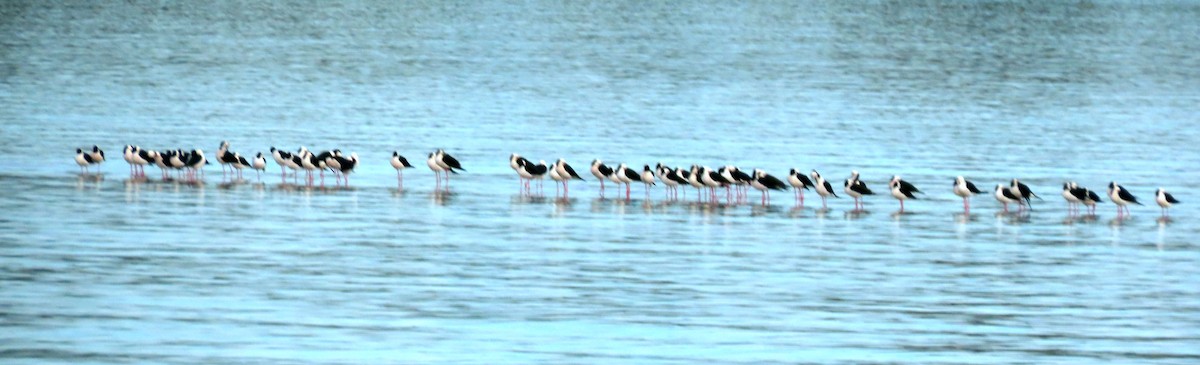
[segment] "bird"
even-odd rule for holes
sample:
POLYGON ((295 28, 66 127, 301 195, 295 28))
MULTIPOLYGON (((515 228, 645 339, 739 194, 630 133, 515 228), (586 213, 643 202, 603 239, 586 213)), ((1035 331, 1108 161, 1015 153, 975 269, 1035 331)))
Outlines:
POLYGON ((832 185, 827 181, 814 169, 810 174, 814 183, 815 189, 816 191, 822 199, 823 209, 827 209, 827 197, 831 196, 839 198, 833 190, 832 185))
POLYGON ((526 177, 521 176, 519 169, 524 165, 530 163, 530 161, 516 153, 512 153, 510 156, 510 167, 518 174, 519 180, 519 187, 524 190, 526 177))
POLYGON ((1164 218, 1169 216, 1168 209, 1174 204, 1180 203, 1180 201, 1176 200, 1171 194, 1167 192, 1162 188, 1158 188, 1155 193, 1156 199, 1157 204, 1162 208, 1162 215, 1164 218))
POLYGON ((89 154, 91 158, 93 164, 99 164, 105 162, 105 155, 103 151, 97 146, 93 145, 92 151, 89 154))
POLYGON ((788 185, 781 180, 771 175, 760 169, 752 169, 753 177, 749 184, 752 187, 762 192, 762 200, 761 204, 764 206, 768 205, 769 199, 769 190, 788 190, 788 185))
POLYGON ((564 192, 564 197, 568 195, 568 186, 570 181, 573 180, 585 181, 563 158, 559 158, 553 166, 559 176, 563 179, 562 183, 564 192))
POLYGON ((137 174, 135 165, 133 162, 133 157, 136 151, 136 147, 129 145, 125 145, 123 149, 123 157, 125 161, 126 161, 130 168, 130 175, 134 177, 137 174))
POLYGON ((196 149, 189 154, 188 158, 184 163, 186 168, 190 169, 190 173, 192 180, 196 180, 196 175, 200 173, 202 179, 203 166, 209 164, 202 150, 196 149))
POLYGON ((735 166, 731 165, 727 165, 720 168, 717 172, 730 183, 726 186, 727 190, 727 201, 729 198, 729 189, 731 188, 736 191, 737 201, 744 201, 746 186, 748 186, 754 178, 750 175, 743 172, 735 166))
POLYGON ((727 179, 719 173, 710 169, 711 168, 705 166, 701 168, 699 175, 699 179, 704 185, 710 189, 710 199, 714 204, 717 201, 715 191, 719 187, 726 187, 733 182, 727 179))
POLYGON ((670 168, 665 166, 661 162, 656 164, 654 171, 658 180, 663 182, 665 188, 664 190, 666 199, 670 200, 673 193, 679 184, 679 182, 671 179, 668 176, 673 172, 670 168))
POLYGON ((538 183, 539 191, 540 196, 543 192, 543 183, 544 179, 549 172, 549 168, 544 160, 539 160, 539 164, 528 164, 526 165, 530 174, 532 175, 532 179, 536 179, 538 183))
POLYGON ((159 153, 156 151, 143 149, 134 145, 136 152, 133 157, 133 161, 138 167, 138 176, 145 177, 145 166, 155 162, 159 153))
POLYGON ((395 169, 397 173, 397 177, 398 185, 401 190, 403 189, 403 175, 402 171, 406 168, 414 167, 407 161, 407 159, 399 154, 398 151, 394 151, 390 161, 391 166, 395 169))
POLYGON ((288 162, 291 161, 291 154, 285 151, 277 149, 273 146, 269 148, 273 158, 280 167, 281 171, 281 180, 285 182, 286 176, 286 168, 288 168, 288 162))
POLYGON ((440 189, 442 179, 441 174, 447 170, 439 164, 437 157, 437 151, 429 153, 427 160, 427 164, 430 169, 435 173, 436 189, 440 189))
POLYGON ((261 180, 261 174, 265 171, 266 165, 266 160, 262 152, 258 152, 254 158, 251 165, 252 169, 256 170, 258 175, 258 179, 261 180))
POLYGON ((437 164, 448 172, 445 177, 447 185, 449 184, 449 179, 450 173, 456 174, 460 171, 466 171, 457 159, 447 153, 442 149, 438 149, 436 152, 437 160, 436 158, 437 164))
POLYGON ((176 177, 182 179, 183 170, 186 166, 185 159, 185 153, 181 149, 177 149, 172 152, 167 160, 167 166, 171 168, 177 172, 176 177))
POLYGON ((237 177, 240 181, 243 177, 242 173, 244 168, 250 167, 250 163, 242 156, 238 153, 234 153, 234 157, 235 161, 231 165, 237 172, 237 177))
POLYGON ((1128 190, 1113 181, 1108 186, 1108 196, 1113 203, 1117 205, 1118 211, 1118 217, 1131 214, 1127 205, 1131 203, 1133 204, 1142 205, 1128 190))
POLYGON ((914 186, 906 181, 902 180, 899 176, 893 176, 889 186, 891 190, 891 195, 900 201, 900 208, 899 212, 904 213, 904 201, 907 199, 916 199, 915 193, 921 192, 914 186))
POLYGON ((641 183, 642 179, 641 174, 631 169, 629 169, 625 163, 621 163, 614 172, 614 176, 622 183, 626 185, 626 191, 627 193, 626 200, 630 200, 631 190, 631 183, 636 181, 641 183))
POLYGON ((803 206, 804 200, 803 190, 808 190, 815 185, 813 183, 808 177, 801 173, 797 169, 793 168, 789 170, 788 179, 788 183, 794 188, 795 188, 797 200, 800 206, 803 206))
POLYGON ((356 166, 359 160, 358 156, 354 151, 350 154, 349 158, 343 157, 339 151, 328 158, 337 162, 337 173, 341 175, 341 179, 347 188, 349 185, 348 178, 350 173, 352 173, 356 166))
POLYGON ((994 194, 996 200, 1003 204, 1005 213, 1009 212, 1008 204, 1015 203, 1019 205, 1023 204, 1023 199, 1012 192, 1012 190, 1006 187, 1001 184, 997 184, 994 194))
POLYGON ((861 199, 865 195, 873 195, 874 193, 868 188, 866 184, 859 179, 859 172, 855 170, 852 170, 850 178, 844 181, 844 191, 854 199, 855 207, 855 211, 860 211, 866 209, 861 199))
MULTIPOLYGON (((323 173, 324 166, 324 161, 317 159, 316 156, 306 149, 302 149, 298 154, 300 158, 300 165, 306 172, 306 179, 307 185, 311 186, 314 181, 314 177, 313 172, 320 169, 323 173)), ((321 185, 324 186, 323 181, 323 174, 322 175, 321 180, 321 185)))
POLYGON ((973 183, 967 180, 962 176, 957 176, 953 186, 953 191, 955 195, 963 198, 964 213, 969 214, 969 199, 972 195, 982 193, 973 183))
POLYGON ((1078 186, 1076 182, 1070 181, 1063 182, 1063 188, 1061 194, 1068 204, 1068 213, 1072 215, 1076 214, 1078 210, 1078 205, 1080 204, 1087 198, 1086 194, 1087 190, 1078 186))
POLYGON ((701 202, 701 190, 705 187, 704 183, 700 179, 700 167, 693 164, 690 169, 686 177, 689 185, 697 189, 697 203, 701 202))
POLYGON ((1087 189, 1083 189, 1083 193, 1084 199, 1082 199, 1081 203, 1089 207, 1089 215, 1095 215, 1096 204, 1103 202, 1100 197, 1097 193, 1091 190, 1087 189))
POLYGON ((229 149, 230 144, 226 141, 221 141, 215 155, 217 158, 218 162, 221 166, 223 171, 223 175, 226 174, 227 166, 231 166, 236 163, 237 163, 237 159, 234 153, 230 152, 229 149))
POLYGON ((1041 198, 1031 191, 1031 189, 1025 184, 1015 178, 1011 181, 1009 189, 1013 191, 1013 195, 1017 196, 1024 201, 1024 207, 1028 207, 1032 211, 1031 202, 1031 198, 1036 197, 1040 200, 1041 198))
POLYGON ((591 164, 590 169, 591 173, 598 179, 601 184, 600 195, 602 198, 604 193, 605 188, 604 181, 610 177, 613 173, 613 169, 603 164, 601 160, 597 159, 594 159, 591 164))
POLYGON ((678 187, 680 186, 689 185, 689 180, 690 172, 679 167, 677 167, 667 172, 665 181, 671 181, 677 185, 672 188, 672 197, 674 200, 678 200, 678 187))
POLYGON ((649 191, 650 187, 656 185, 655 179, 655 175, 648 164, 645 164, 640 176, 641 180, 640 180, 644 185, 644 190, 648 198, 649 196, 649 191))
POLYGON ((82 173, 86 174, 90 173, 89 166, 94 163, 94 161, 90 154, 84 152, 81 148, 77 148, 77 152, 75 158, 76 163, 79 165, 82 173))

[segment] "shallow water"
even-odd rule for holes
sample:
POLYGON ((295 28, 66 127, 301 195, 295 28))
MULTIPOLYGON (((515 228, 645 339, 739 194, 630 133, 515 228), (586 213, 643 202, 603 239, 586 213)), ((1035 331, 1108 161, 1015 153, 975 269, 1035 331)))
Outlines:
POLYGON ((369 3, 347 4, 84 4, 40 2, 0 6, 0 126, 0 312, 0 357, 6 363, 838 363, 1194 363, 1200 360, 1200 254, 1196 202, 1200 103, 1199 5, 1188 3, 909 5, 882 3, 745 4, 369 3), (866 213, 852 213, 849 198, 831 200, 827 211, 810 191, 804 207, 796 207, 789 192, 773 194, 770 207, 753 204, 695 204, 695 190, 681 190, 682 201, 668 202, 656 186, 648 199, 636 185, 630 201, 598 198, 598 183, 573 184, 570 199, 557 200, 548 181, 544 197, 521 196, 506 157, 513 152, 550 162, 564 157, 582 172, 594 157, 613 163, 761 167, 780 177, 790 168, 817 169, 838 183, 855 168, 877 192, 897 173, 926 192, 902 213, 889 195, 868 197, 866 213), (264 177, 229 183, 214 164, 199 185, 129 177, 119 147, 215 149, 222 139, 247 156, 272 147, 355 150, 364 162, 344 189, 283 185, 273 162, 264 177), (1160 185, 1184 201, 1162 220, 1156 206, 1134 206, 1131 219, 1116 219, 1113 205, 1102 204, 1096 216, 1068 218, 1058 187, 1067 178, 1098 191, 1115 179, 1149 204, 1160 185), (990 195, 977 197, 969 217, 949 189, 955 175, 966 175, 985 189, 1018 176, 1044 197, 1029 215, 1003 215, 990 195), (436 191, 422 155, 443 147, 463 161, 468 172, 454 176, 449 193, 436 191), (96 174, 78 175, 72 150, 97 143, 111 159, 96 174), (401 191, 387 160, 395 149, 414 161, 401 191))

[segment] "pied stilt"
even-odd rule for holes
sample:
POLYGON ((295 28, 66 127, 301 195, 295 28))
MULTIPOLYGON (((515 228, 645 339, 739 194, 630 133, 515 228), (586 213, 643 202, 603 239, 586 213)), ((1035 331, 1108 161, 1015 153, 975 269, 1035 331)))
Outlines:
POLYGON ((810 178, 801 173, 794 168, 789 170, 788 179, 788 183, 795 189, 797 202, 802 207, 804 203, 804 190, 809 190, 814 185, 810 178))
POLYGON ((603 197, 604 196, 605 186, 604 182, 612 176, 613 169, 603 164, 601 160, 596 159, 592 161, 590 168, 591 173, 599 180, 601 187, 600 192, 600 196, 603 197))
POLYGON ((258 152, 252 162, 251 167, 255 170, 258 175, 258 180, 261 181, 261 174, 265 171, 266 165, 266 160, 262 153, 258 152))
POLYGON ((1094 191, 1088 189, 1083 189, 1085 198, 1080 202, 1089 208, 1089 215, 1095 215, 1096 203, 1102 203, 1101 196, 1094 191))
POLYGON ((231 165, 237 172, 237 179, 242 181, 243 177, 243 169, 250 167, 250 163, 242 156, 238 153, 234 153, 235 162, 231 163, 231 165))
POLYGON ((522 190, 524 190, 526 185, 525 183, 526 177, 522 176, 520 170, 523 165, 530 164, 531 162, 518 154, 512 153, 510 156, 510 167, 518 174, 519 178, 519 185, 522 190))
POLYGON ((815 189, 818 194, 822 199, 823 209, 827 209, 827 197, 831 196, 838 198, 832 187, 832 185, 821 176, 818 171, 814 169, 811 171, 810 175, 814 183, 815 189))
POLYGON ((1162 217, 1169 217, 1169 208, 1174 204, 1180 203, 1180 201, 1176 200, 1172 195, 1161 188, 1156 190, 1155 196, 1157 204, 1161 207, 1162 211, 1162 217))
POLYGON ((221 141, 218 149, 215 154, 218 162, 221 166, 223 174, 223 178, 227 173, 227 166, 231 166, 237 162, 236 155, 229 150, 230 143, 226 141, 221 141))
POLYGON ((77 148, 77 152, 75 157, 75 161, 80 167, 81 173, 86 174, 90 174, 90 165, 94 163, 94 160, 92 159, 90 154, 84 152, 81 148, 77 148))
POLYGON ((1009 212, 1008 204, 1013 203, 1020 205, 1024 204, 1024 200, 1016 194, 1014 194, 1012 190, 1006 187, 1001 184, 997 184, 994 192, 994 196, 997 201, 1003 204, 1003 210, 1005 213, 1009 212))
POLYGON ((866 183, 860 180, 858 171, 852 170, 851 176, 844 181, 844 192, 845 192, 854 199, 855 207, 855 211, 860 211, 865 210, 865 205, 862 199, 863 196, 875 194, 867 187, 866 183))
POLYGON ((1011 182, 1009 188, 1013 194, 1021 199, 1024 203, 1023 207, 1026 207, 1032 211, 1031 198, 1036 197, 1040 200, 1042 200, 1040 196, 1032 192, 1028 185, 1024 184, 1014 177, 1011 182))
POLYGON ((1108 195, 1110 199, 1118 208, 1118 217, 1130 214, 1128 204, 1133 204, 1142 205, 1130 192, 1123 187, 1119 185, 1115 181, 1108 184, 1108 195))
POLYGON ((338 166, 336 173, 340 174, 341 180, 344 184, 347 188, 349 185, 348 178, 350 173, 352 173, 357 165, 359 159, 358 155, 353 151, 348 158, 344 157, 343 158, 339 150, 337 153, 331 155, 328 159, 331 161, 335 161, 338 166))
POLYGON ((553 168, 562 179, 563 191, 563 196, 566 197, 569 195, 569 184, 570 180, 574 180, 585 181, 565 160, 560 158, 554 164, 553 168))
POLYGON ((964 214, 969 214, 970 209, 969 200, 972 195, 983 193, 970 181, 961 176, 957 176, 953 186, 953 193, 963 199, 964 214))
POLYGON ((398 185, 399 189, 403 190, 403 175, 402 171, 406 168, 410 168, 413 167, 404 156, 399 155, 398 151, 394 151, 390 161, 391 166, 395 169, 397 173, 397 177, 398 185))
POLYGON ((436 163, 446 171, 448 172, 445 176, 447 189, 449 187, 450 173, 458 174, 458 171, 465 171, 458 160, 454 157, 448 154, 442 149, 438 149, 436 152, 436 163))
POLYGON ((788 185, 781 180, 771 175, 760 169, 755 169, 752 171, 753 175, 753 179, 750 181, 749 185, 762 193, 762 200, 761 204, 764 206, 769 205, 769 194, 770 190, 788 190, 788 185))
POLYGON ((203 179, 203 167, 209 163, 206 158, 202 150, 198 149, 194 149, 190 154, 185 164, 186 168, 190 169, 191 180, 196 180, 198 175, 203 179))
POLYGON ((1079 206, 1086 197, 1086 189, 1079 187, 1074 181, 1068 181, 1063 183, 1063 188, 1061 194, 1068 204, 1068 215, 1077 215, 1079 206))
POLYGON ((900 201, 900 208, 899 212, 904 213, 904 201, 907 199, 917 199, 915 194, 920 192, 915 186, 903 180, 898 176, 893 176, 889 186, 891 190, 891 195, 900 201))

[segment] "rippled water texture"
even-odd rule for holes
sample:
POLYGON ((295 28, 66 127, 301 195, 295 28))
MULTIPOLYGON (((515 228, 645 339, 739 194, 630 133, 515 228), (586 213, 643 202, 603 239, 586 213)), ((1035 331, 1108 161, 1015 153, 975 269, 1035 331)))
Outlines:
POLYGON ((371 363, 1119 363, 1192 364, 1200 362, 1199 174, 1200 106, 1200 4, 1188 2, 947 3, 840 2, 660 3, 460 2, 109 2, 10 1, 0 5, 0 362, 17 364, 156 363, 366 364, 371 363), (770 206, 751 204, 695 204, 695 190, 682 190, 682 201, 665 202, 661 185, 646 195, 635 185, 631 200, 599 199, 596 181, 573 184, 570 198, 523 196, 506 159, 514 151, 535 160, 565 158, 581 171, 596 157, 612 163, 759 167, 781 177, 791 168, 820 170, 837 185, 854 169, 879 193, 894 174, 926 191, 901 214, 890 195, 868 196, 866 213, 852 213, 849 198, 833 199, 825 211, 813 192, 799 208, 789 192, 775 193, 770 206), (151 167, 148 181, 130 179, 120 146, 215 150, 222 139, 246 156, 269 148, 355 151, 363 160, 346 189, 283 185, 273 162, 264 177, 229 183, 214 164, 201 184, 162 182, 151 167), (1068 217, 1058 187, 1068 178, 1097 191, 1115 179, 1150 205, 1133 207, 1131 219, 1117 219, 1112 203, 1101 204, 1096 216, 1068 217), (949 188, 959 174, 985 188, 1019 177, 1043 197, 1028 215, 1006 215, 989 195, 977 197, 969 217, 949 188), (440 147, 460 158, 468 171, 454 176, 449 192, 437 192, 423 156, 440 147), (72 151, 97 144, 111 159, 94 174, 79 175, 72 151), (394 149, 414 160, 401 191, 387 160, 394 149), (1159 186, 1182 200, 1168 221, 1151 202, 1159 186))

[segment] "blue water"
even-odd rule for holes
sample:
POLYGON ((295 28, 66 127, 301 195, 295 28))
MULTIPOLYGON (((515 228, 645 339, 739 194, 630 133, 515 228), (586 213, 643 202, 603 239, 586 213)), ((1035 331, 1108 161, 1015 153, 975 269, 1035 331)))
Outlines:
POLYGON ((1200 362, 1200 224, 1196 224, 1200 128, 1200 4, 1184 2, 1022 3, 893 2, 601 3, 514 2, 198 3, 41 1, 0 4, 0 342, 0 361, 7 364, 216 363, 323 364, 402 363, 1122 363, 1189 364, 1200 362), (763 207, 754 191, 743 204, 697 204, 694 189, 680 190, 681 201, 666 201, 660 185, 646 195, 634 185, 631 200, 600 198, 596 181, 572 184, 570 198, 556 199, 548 180, 544 196, 523 196, 506 158, 513 152, 548 163, 563 157, 582 172, 593 158, 612 163, 758 167, 781 177, 790 169, 817 169, 837 184, 855 169, 878 192, 896 174, 927 192, 901 213, 890 195, 867 197, 867 212, 852 212, 849 198, 831 199, 827 211, 810 191, 802 208, 784 191, 763 207), (223 139, 244 156, 277 148, 356 151, 362 160, 347 189, 284 184, 272 160, 265 175, 230 181, 211 165, 200 184, 130 177, 120 146, 215 150, 223 139), (1043 197, 1027 215, 1002 214, 990 195, 976 196, 969 216, 949 188, 955 175, 966 175, 984 189, 1019 177, 1043 197), (1147 203, 1120 220, 1109 202, 1094 216, 1069 216, 1058 190, 1068 178, 1099 192, 1114 179, 1147 203), (468 171, 452 178, 450 191, 437 191, 423 156, 440 147, 459 157, 468 171), (75 147, 104 147, 110 161, 82 175, 72 160, 75 147), (400 190, 388 159, 396 150, 415 163, 400 190), (1159 186, 1183 200, 1165 220, 1152 200, 1159 186))

